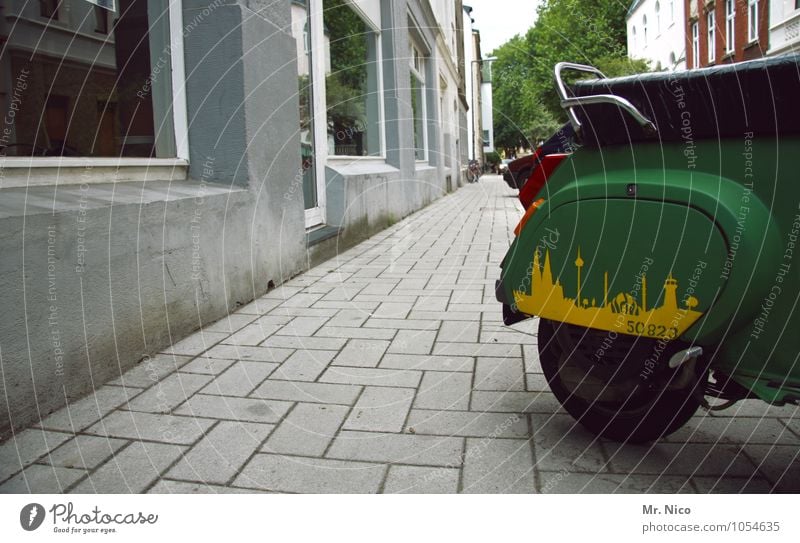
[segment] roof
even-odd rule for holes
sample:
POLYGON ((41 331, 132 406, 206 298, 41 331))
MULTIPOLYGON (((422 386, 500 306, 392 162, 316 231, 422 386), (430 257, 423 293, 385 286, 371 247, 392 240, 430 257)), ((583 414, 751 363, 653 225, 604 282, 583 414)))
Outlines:
POLYGON ((645 0, 633 0, 632 4, 628 10, 626 15, 626 19, 629 18, 632 14, 645 0))

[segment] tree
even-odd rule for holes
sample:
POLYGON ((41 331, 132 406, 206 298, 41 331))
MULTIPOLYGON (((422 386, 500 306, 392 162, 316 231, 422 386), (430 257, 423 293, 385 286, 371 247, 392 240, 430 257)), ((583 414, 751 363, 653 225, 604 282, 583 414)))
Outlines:
POLYGON ((498 146, 509 149, 522 145, 531 147, 554 132, 559 124, 566 121, 566 116, 560 106, 553 79, 553 68, 558 61, 569 61, 596 66, 609 77, 647 71, 648 67, 644 61, 628 59, 626 53, 626 16, 628 4, 615 0, 547 0, 539 6, 536 24, 523 36, 516 36, 494 51, 493 55, 497 57, 493 67, 493 99, 495 106, 495 140, 498 146))

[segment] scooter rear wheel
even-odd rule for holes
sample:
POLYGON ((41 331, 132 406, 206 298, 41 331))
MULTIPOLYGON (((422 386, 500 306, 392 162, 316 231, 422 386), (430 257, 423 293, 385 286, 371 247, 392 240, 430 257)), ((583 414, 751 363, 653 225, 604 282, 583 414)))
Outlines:
POLYGON ((683 347, 676 342, 659 345, 653 340, 594 330, 542 319, 539 324, 538 345, 542 369, 553 393, 568 412, 587 429, 600 436, 620 442, 648 442, 670 434, 682 426, 693 416, 701 402, 705 371, 687 369, 669 370, 666 366, 671 354, 683 347), (654 372, 648 373, 644 370, 646 360, 652 360, 654 353, 658 353, 654 372))

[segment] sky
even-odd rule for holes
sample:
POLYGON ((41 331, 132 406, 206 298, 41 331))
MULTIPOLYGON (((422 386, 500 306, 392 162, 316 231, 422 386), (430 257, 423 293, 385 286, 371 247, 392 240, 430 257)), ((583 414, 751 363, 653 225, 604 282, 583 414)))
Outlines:
POLYGON ((539 0, 464 0, 464 4, 471 6, 474 9, 472 13, 476 28, 480 30, 481 36, 481 51, 486 56, 497 47, 509 40, 516 34, 524 34, 534 23, 536 19, 536 10, 539 0))

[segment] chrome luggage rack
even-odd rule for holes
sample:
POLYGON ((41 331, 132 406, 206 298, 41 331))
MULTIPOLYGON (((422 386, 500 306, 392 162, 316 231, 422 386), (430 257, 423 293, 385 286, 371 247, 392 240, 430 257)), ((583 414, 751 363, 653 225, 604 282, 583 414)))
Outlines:
POLYGON ((616 105, 627 112, 647 131, 653 133, 657 132, 655 124, 641 113, 637 108, 626 99, 612 94, 602 94, 579 97, 569 97, 561 75, 562 71, 566 69, 576 71, 595 74, 601 79, 608 79, 605 75, 595 67, 567 62, 558 62, 555 67, 555 79, 561 107, 566 110, 568 117, 575 131, 579 133, 582 125, 574 111, 574 107, 604 103, 608 103, 616 105))

